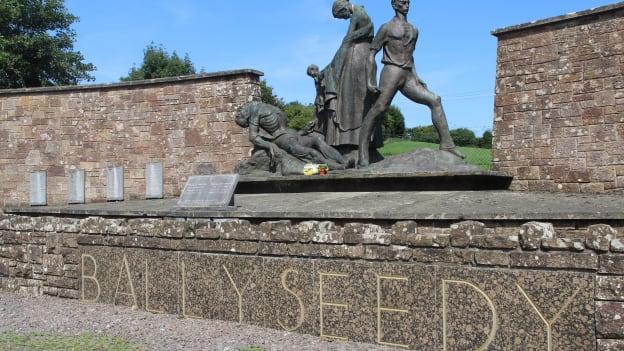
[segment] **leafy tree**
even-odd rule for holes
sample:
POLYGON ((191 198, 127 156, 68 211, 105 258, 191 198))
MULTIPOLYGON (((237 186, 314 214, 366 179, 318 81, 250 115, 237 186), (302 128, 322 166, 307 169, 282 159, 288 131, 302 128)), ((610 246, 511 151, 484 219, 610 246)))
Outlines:
POLYGON ((461 146, 478 146, 477 138, 474 132, 468 129, 464 128, 455 129, 450 131, 452 137, 456 145, 461 146))
POLYGON ((433 125, 425 126, 416 127, 411 129, 412 140, 422 142, 439 144, 440 140, 439 141, 439 136, 437 131, 433 125))
POLYGON ((83 80, 95 80, 89 73, 95 70, 95 66, 90 63, 85 63, 83 55, 79 51, 75 51, 73 47, 76 36, 75 31, 71 29, 71 25, 78 21, 78 17, 70 14, 64 4, 64 0, 0 0, 0 88, 11 88, 34 87, 61 85, 74 85, 83 80))
POLYGON ((288 127, 298 130, 304 129, 310 122, 314 120, 315 116, 315 110, 313 104, 304 105, 298 102, 291 102, 284 106, 284 111, 288 119, 288 127))
POLYGON ((406 131, 405 128, 405 119, 400 109, 396 106, 392 105, 386 113, 384 117, 382 128, 383 128, 383 135, 384 139, 392 137, 403 137, 406 131))
POLYGON ((150 43, 144 51, 144 58, 141 67, 133 67, 130 71, 127 77, 122 77, 121 81, 130 81, 180 76, 195 74, 196 70, 187 53, 182 59, 175 51, 170 55, 162 45, 157 45, 150 43))
POLYGON ((285 103, 281 98, 274 94, 273 88, 267 84, 266 80, 262 80, 260 83, 261 91, 261 102, 269 104, 278 107, 281 109, 285 109, 285 103))
POLYGON ((492 132, 490 130, 486 130, 483 134, 483 135, 478 141, 479 147, 482 148, 490 149, 492 148, 493 136, 492 132))

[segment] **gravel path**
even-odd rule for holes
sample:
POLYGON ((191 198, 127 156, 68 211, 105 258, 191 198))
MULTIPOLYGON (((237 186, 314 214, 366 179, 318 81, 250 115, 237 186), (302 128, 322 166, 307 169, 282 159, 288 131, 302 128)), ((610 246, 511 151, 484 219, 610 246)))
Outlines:
POLYGON ((146 350, 201 350, 236 351, 242 348, 253 346, 262 347, 265 351, 292 350, 328 351, 351 350, 389 351, 393 349, 366 344, 334 342, 325 342, 316 337, 278 331, 226 322, 203 320, 183 320, 171 315, 156 315, 123 307, 83 303, 44 296, 35 298, 21 295, 0 292, 0 333, 8 332, 27 333, 37 332, 54 333, 70 336, 85 333, 100 333, 110 336, 115 336, 144 345, 146 350))

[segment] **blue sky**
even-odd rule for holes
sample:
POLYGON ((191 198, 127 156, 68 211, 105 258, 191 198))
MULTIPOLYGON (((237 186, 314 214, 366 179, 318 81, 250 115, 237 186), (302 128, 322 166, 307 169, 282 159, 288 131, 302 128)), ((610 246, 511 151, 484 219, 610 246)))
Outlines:
MULTIPOLYGON (((254 68, 264 72, 266 80, 285 101, 313 102, 315 92, 313 82, 304 72, 311 62, 323 67, 331 60, 348 27, 348 21, 334 19, 331 15, 332 0, 245 0, 241 1, 211 0, 110 0, 102 1, 66 0, 66 7, 81 20, 74 27, 78 34, 76 48, 99 69, 94 73, 97 83, 117 82, 135 64, 142 63, 142 50, 152 41, 180 54, 188 53, 198 70, 202 68, 208 72, 242 68, 254 68)), ((409 20, 419 28, 421 34, 415 55, 418 73, 434 92, 442 96, 451 128, 467 127, 481 133, 492 126, 496 59, 496 40, 489 32, 494 29, 608 4, 614 1, 596 0, 485 0, 471 1, 451 0, 423 1, 413 0, 409 20)), ((412 103, 398 95, 393 102, 403 110, 408 127, 430 124, 430 115, 427 109, 412 103)), ((353 2, 365 6, 377 29, 394 15, 389 0, 361 0, 353 2)))

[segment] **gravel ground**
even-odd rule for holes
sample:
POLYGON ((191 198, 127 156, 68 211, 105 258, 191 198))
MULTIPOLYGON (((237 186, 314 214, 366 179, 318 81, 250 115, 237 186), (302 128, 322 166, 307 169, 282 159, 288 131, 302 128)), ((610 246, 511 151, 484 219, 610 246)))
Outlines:
POLYGON ((390 351, 394 349, 367 344, 340 342, 326 342, 316 337, 218 321, 200 320, 183 320, 171 315, 157 315, 140 311, 134 311, 124 307, 83 303, 49 297, 32 297, 0 292, 0 333, 13 332, 20 333, 31 333, 35 332, 54 333, 70 336, 86 333, 93 333, 119 337, 143 345, 146 350, 203 350, 236 351, 242 348, 257 346, 267 351, 288 350, 336 350, 355 350, 390 351))

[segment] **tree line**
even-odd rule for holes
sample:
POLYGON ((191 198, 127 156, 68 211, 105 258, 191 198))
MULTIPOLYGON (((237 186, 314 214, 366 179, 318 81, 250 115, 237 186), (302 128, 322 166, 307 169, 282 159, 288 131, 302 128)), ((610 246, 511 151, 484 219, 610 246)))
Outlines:
MULTIPOLYGON (((452 138, 457 146, 474 147, 490 149, 492 148, 492 138, 493 136, 491 130, 486 130, 479 138, 472 130, 465 128, 459 128, 450 130, 452 138)), ((433 124, 428 126, 423 126, 407 129, 405 133, 402 137, 409 140, 423 142, 439 144, 439 136, 433 124)))
MULTIPOLYGON (((0 0, 0 89, 24 88, 52 86, 75 85, 83 81, 91 81, 95 79, 90 73, 96 70, 95 65, 87 62, 81 52, 74 49, 76 34, 72 27, 79 19, 68 11, 63 0, 0 0)), ((195 74, 196 70, 188 55, 181 57, 174 51, 171 55, 162 45, 151 43, 145 48, 142 65, 131 68, 127 76, 119 79, 123 81, 150 79, 195 74)))
MULTIPOLYGON (((287 117, 290 128, 297 129, 302 129, 315 119, 315 106, 312 104, 303 104, 297 101, 287 103, 275 94, 273 88, 267 84, 266 80, 262 80, 260 84, 261 88, 261 101, 278 107, 284 111, 287 117)), ((383 131, 384 139, 397 135, 403 135, 405 132, 405 118, 399 108, 393 105, 386 113, 382 127, 383 131)))
MULTIPOLYGON (((384 139, 396 138, 429 143, 439 144, 439 135, 433 125, 410 128, 406 128, 404 115, 397 106, 392 105, 385 115, 382 126, 384 139)), ((289 122, 289 127, 296 129, 301 129, 308 125, 315 117, 315 108, 313 104, 303 104, 297 101, 286 103, 274 93, 273 89, 264 79, 261 83, 261 101, 276 106, 284 110, 289 122)), ((491 131, 487 130, 479 137, 472 131, 466 128, 458 128, 450 131, 456 145, 460 146, 486 148, 490 149, 492 146, 492 135, 491 131)))

